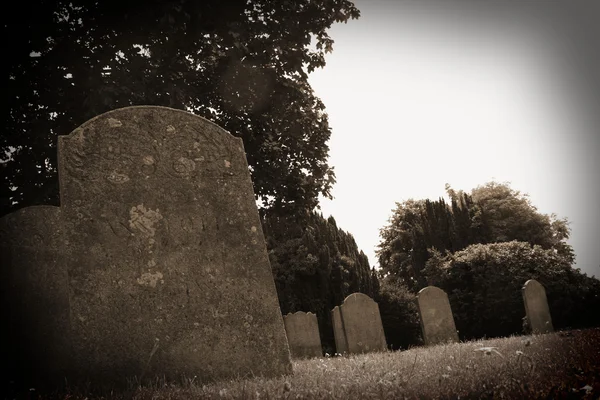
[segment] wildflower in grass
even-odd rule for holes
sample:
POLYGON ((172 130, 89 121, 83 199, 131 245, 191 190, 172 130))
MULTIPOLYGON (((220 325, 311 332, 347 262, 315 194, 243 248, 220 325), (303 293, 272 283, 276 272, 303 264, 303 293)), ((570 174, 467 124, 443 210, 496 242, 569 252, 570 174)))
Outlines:
POLYGON ((496 347, 483 347, 473 350, 483 352, 487 355, 491 355, 492 351, 493 352, 504 358, 504 357, 497 349, 496 351, 496 347))

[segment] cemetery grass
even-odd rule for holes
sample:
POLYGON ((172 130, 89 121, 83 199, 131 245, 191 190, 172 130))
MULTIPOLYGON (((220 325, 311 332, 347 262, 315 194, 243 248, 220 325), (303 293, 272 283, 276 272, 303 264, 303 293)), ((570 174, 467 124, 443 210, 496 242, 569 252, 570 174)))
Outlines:
MULTIPOLYGON (((88 393, 74 388, 58 396, 64 399, 120 399, 131 398, 140 400, 177 399, 369 399, 439 398, 443 399, 542 398, 547 399, 568 398, 600 399, 600 328, 566 331, 543 335, 521 336, 424 347, 415 347, 404 351, 372 353, 363 355, 337 356, 293 361, 294 374, 277 378, 261 378, 239 379, 209 384, 199 384, 193 378, 179 384, 166 384, 157 380, 153 385, 141 387, 132 383, 127 393, 88 393)), ((39 398, 58 398, 54 396, 40 394, 39 398)))

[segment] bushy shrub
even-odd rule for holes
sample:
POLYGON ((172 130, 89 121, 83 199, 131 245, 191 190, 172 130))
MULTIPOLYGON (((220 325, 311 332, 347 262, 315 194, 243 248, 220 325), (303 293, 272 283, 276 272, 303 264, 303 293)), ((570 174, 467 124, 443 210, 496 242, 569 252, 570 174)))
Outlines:
POLYGON ((382 280, 379 292, 375 295, 375 299, 378 303, 387 343, 392 349, 405 349, 412 345, 422 344, 421 332, 417 306, 416 305, 416 297, 404 286, 390 278, 387 278, 382 280))

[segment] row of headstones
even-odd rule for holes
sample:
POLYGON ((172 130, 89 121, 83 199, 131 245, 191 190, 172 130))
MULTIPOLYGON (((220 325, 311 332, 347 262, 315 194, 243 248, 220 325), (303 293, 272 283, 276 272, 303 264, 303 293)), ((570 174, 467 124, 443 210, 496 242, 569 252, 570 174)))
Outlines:
MULTIPOLYGON (((442 290, 434 286, 430 286, 421 290, 417 295, 417 299, 422 331, 425 344, 435 344, 451 342, 458 342, 458 335, 447 294, 442 290)), ((546 333, 553 332, 553 327, 545 290, 543 286, 532 278, 526 282, 522 288, 522 294, 526 312, 526 317, 532 333, 546 333)))
MULTIPOLYGON (((331 312, 336 349, 337 353, 361 353, 386 350, 387 346, 379 310, 378 304, 365 294, 355 293, 348 296, 340 306, 336 306, 331 312)), ((447 294, 442 289, 429 285, 418 293, 417 300, 423 337, 426 345, 431 345, 458 341, 458 335, 447 294)), ((297 312, 284 315, 284 323, 291 355, 296 358, 321 357, 322 353, 317 317, 314 313, 297 312)), ((521 290, 525 306, 527 319, 533 333, 548 333, 553 331, 552 323, 544 287, 534 279, 527 281, 521 290)))
MULTIPOLYGON (((378 304, 365 294, 359 293, 354 293, 346 297, 341 306, 336 306, 331 312, 336 349, 338 353, 364 353, 374 351, 386 351, 387 345, 379 310, 378 304)), ((297 312, 284 315, 284 323, 291 355, 296 358, 321 357, 322 353, 318 324, 316 315, 312 313, 297 312)))

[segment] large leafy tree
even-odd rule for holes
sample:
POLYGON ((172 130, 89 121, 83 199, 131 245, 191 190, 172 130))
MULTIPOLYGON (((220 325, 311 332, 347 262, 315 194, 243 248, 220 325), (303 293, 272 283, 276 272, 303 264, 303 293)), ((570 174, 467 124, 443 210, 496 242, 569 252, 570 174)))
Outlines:
POLYGON ((491 182, 473 189, 470 196, 473 202, 477 204, 481 219, 480 223, 482 227, 478 241, 480 243, 506 242, 515 240, 529 243, 533 245, 538 245, 545 249, 554 249, 570 263, 574 262, 574 255, 571 246, 565 243, 570 233, 567 219, 558 219, 554 213, 550 215, 539 213, 536 207, 532 204, 527 195, 513 189, 507 184, 502 184, 491 182))
POLYGON ((307 73, 325 65, 324 54, 331 50, 333 41, 326 32, 332 24, 359 17, 359 12, 350 1, 304 0, 274 2, 266 0, 234 1, 207 0, 129 1, 42 1, 13 2, 11 11, 2 13, 6 55, 4 127, 0 139, 2 214, 27 205, 58 203, 56 159, 56 139, 58 134, 67 134, 83 122, 105 111, 131 105, 159 105, 190 110, 213 121, 243 139, 257 196, 267 208, 280 211, 315 208, 319 194, 329 197, 335 174, 327 161, 330 130, 323 103, 315 96, 307 80, 307 73))
POLYGON ((559 219, 554 215, 541 214, 525 195, 510 188, 508 184, 490 182, 474 189, 468 194, 461 191, 457 192, 447 185, 446 190, 450 200, 450 205, 442 198, 435 201, 427 200, 409 200, 397 204, 388 225, 380 230, 381 239, 378 251, 379 262, 383 273, 391 275, 399 279, 411 290, 415 292, 426 286, 428 282, 424 269, 433 251, 443 254, 452 254, 471 245, 514 241, 528 242, 530 246, 538 245, 543 249, 552 249, 570 265, 574 262, 573 248, 566 243, 570 232, 567 219, 559 219))

